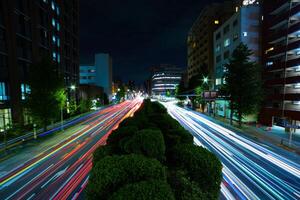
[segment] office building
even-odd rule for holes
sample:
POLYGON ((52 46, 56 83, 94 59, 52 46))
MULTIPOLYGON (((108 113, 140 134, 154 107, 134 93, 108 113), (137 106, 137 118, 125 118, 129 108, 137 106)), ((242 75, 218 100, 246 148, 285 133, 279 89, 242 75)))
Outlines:
POLYGON ((176 86, 180 83, 182 75, 182 69, 179 68, 175 66, 169 65, 160 65, 162 66, 152 68, 152 72, 151 87, 152 85, 151 92, 152 90, 151 95, 155 97, 156 96, 174 96, 175 94, 176 86))
POLYGON ((261 113, 260 120, 263 124, 270 125, 275 124, 283 126, 299 126, 300 116, 300 0, 273 0, 272 3, 265 1, 263 5, 263 61, 265 85, 266 97, 263 108, 261 113))
MULTIPOLYGON (((198 74, 204 72, 209 74, 209 78, 213 78, 214 73, 214 69, 213 64, 214 64, 213 49, 213 35, 214 31, 234 13, 236 5, 235 1, 226 1, 223 3, 212 3, 204 8, 195 22, 189 32, 187 41, 188 65, 187 69, 188 81, 194 76, 198 74)), ((212 88, 213 84, 210 85, 212 88)))
POLYGON ((105 92, 108 96, 110 100, 112 96, 112 60, 109 54, 100 53, 95 55, 95 59, 93 63, 89 64, 84 64, 80 65, 80 84, 92 85, 100 87, 102 87, 105 92))
POLYGON ((79 37, 78 39, 79 4, 79 0, 1 0, 0 3, 0 117, 0 129, 3 129, 4 124, 10 124, 13 122, 26 123, 27 118, 24 114, 22 106, 22 102, 30 89, 26 83, 28 79, 28 67, 33 63, 38 62, 41 58, 46 56, 52 58, 55 63, 64 76, 66 87, 78 84, 79 66, 79 37))
POLYGON ((215 78, 214 80, 215 90, 218 90, 223 83, 225 82, 224 77, 224 71, 226 70, 223 65, 227 64, 231 55, 238 45, 242 43, 248 46, 248 47, 253 53, 250 57, 250 61, 260 63, 261 57, 261 9, 259 4, 253 4, 246 6, 242 6, 238 8, 236 13, 220 26, 214 33, 214 66, 215 78))

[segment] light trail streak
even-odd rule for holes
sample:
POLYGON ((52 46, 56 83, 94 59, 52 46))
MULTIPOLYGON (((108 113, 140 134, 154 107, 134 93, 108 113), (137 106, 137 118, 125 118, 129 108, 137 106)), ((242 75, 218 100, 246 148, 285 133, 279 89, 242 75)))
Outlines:
POLYGON ((230 130, 223 127, 208 120, 199 114, 195 112, 181 108, 171 103, 164 103, 172 117, 176 119, 194 135, 194 144, 203 146, 207 148, 218 156, 222 162, 223 166, 223 180, 221 187, 222 198, 231 199, 299 199, 300 191, 300 165, 266 148, 265 146, 243 137, 230 130))
POLYGON ((94 150, 100 146, 98 145, 104 145, 108 136, 118 125, 122 120, 133 115, 133 114, 140 106, 142 102, 141 98, 133 101, 127 101, 100 111, 98 115, 94 115, 90 118, 79 124, 79 128, 72 136, 61 142, 54 147, 47 150, 18 168, 11 170, 11 172, 0 179, 0 197, 3 195, 8 196, 7 199, 22 199, 26 198, 43 199, 51 199, 49 198, 63 199, 67 198, 71 195, 75 198, 79 196, 83 189, 82 187, 86 185, 87 178, 92 166, 91 160, 91 156, 94 150), (14 191, 11 188, 15 185, 21 185, 18 191, 14 191), (13 192, 10 193, 4 192, 5 189, 13 192), (32 181, 25 181, 29 179, 32 181), (74 191, 76 195, 73 195, 74 191), (31 178, 33 175, 34 179, 31 178))

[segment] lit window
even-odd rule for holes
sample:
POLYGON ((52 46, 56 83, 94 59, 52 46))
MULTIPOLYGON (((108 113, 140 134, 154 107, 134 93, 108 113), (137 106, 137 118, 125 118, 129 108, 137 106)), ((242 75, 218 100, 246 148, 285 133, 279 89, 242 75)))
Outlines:
POLYGON ((9 99, 7 92, 7 86, 4 82, 0 82, 0 101, 4 101, 9 99))
POLYGON ((267 53, 274 50, 274 47, 272 47, 268 49, 265 51, 265 54, 269 54, 267 53))
POLYGON ((296 51, 296 55, 300 55, 300 51, 299 49, 296 51))
POLYGON ((228 47, 230 44, 230 39, 228 37, 224 42, 224 47, 228 47))
POLYGON ((57 15, 60 15, 60 12, 59 7, 56 7, 56 11, 57 15))
POLYGON ((238 13, 239 7, 236 6, 235 9, 236 13, 237 11, 238 13))
POLYGON ((55 10, 55 5, 53 1, 52 0, 51 5, 52 10, 55 10))
POLYGON ((293 101, 293 104, 296 105, 300 105, 300 101, 293 101))
POLYGON ((294 85, 294 88, 299 89, 300 87, 300 83, 298 83, 294 85))
POLYGON ((60 54, 58 52, 57 57, 57 62, 60 63, 60 54))
POLYGON ((216 81, 216 85, 221 85, 222 83, 222 79, 221 78, 217 78, 216 81))
POLYGON ((53 52, 53 60, 56 61, 56 56, 57 56, 56 52, 53 52))
POLYGON ((219 20, 214 20, 214 24, 217 24, 215 25, 219 24, 219 20))
POLYGON ((300 72, 300 65, 298 65, 297 67, 296 65, 295 72, 300 72))
POLYGON ((60 31, 60 25, 57 21, 57 31, 60 31))
POLYGON ((24 100, 25 100, 27 95, 30 94, 31 90, 29 85, 25 84, 21 84, 21 99, 24 100))
POLYGON ((47 0, 43 0, 44 3, 47 3, 47 0))
POLYGON ((247 35, 247 32, 243 32, 243 36, 246 37, 247 37, 248 33, 247 35))
POLYGON ((268 66, 272 66, 273 64, 273 62, 271 61, 269 62, 267 62, 266 65, 268 66))
POLYGON ((226 84, 226 78, 223 78, 223 84, 226 84))
POLYGON ((193 48, 196 48, 197 45, 195 41, 193 44, 193 48))
POLYGON ((216 47, 216 52, 220 52, 221 48, 220 44, 219 46, 218 44, 216 47))
POLYGON ((60 47, 60 38, 57 38, 57 46, 60 47))
POLYGON ((55 24, 55 20, 56 19, 52 18, 52 24, 54 28, 55 26, 56 22, 55 24))
POLYGON ((52 36, 52 40, 54 44, 56 41, 56 37, 54 36, 52 36))

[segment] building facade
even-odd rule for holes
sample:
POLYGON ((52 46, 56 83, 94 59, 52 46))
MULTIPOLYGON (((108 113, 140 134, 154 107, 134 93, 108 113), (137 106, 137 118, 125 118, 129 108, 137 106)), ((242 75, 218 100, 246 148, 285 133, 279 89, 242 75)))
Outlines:
POLYGON ((263 5, 264 20, 263 23, 264 27, 263 32, 263 60, 264 74, 266 97, 260 118, 260 121, 264 124, 270 125, 275 124, 285 126, 299 126, 300 116, 300 0, 273 0, 272 3, 265 1, 263 5))
POLYGON ((214 75, 215 79, 214 80, 215 90, 218 90, 225 81, 223 77, 225 70, 224 65, 227 64, 233 52, 239 44, 244 43, 253 53, 250 57, 250 61, 260 63, 261 59, 261 9, 260 4, 250 4, 252 5, 238 7, 237 12, 219 27, 214 33, 214 70, 215 74, 214 75))
POLYGON ((22 101, 25 97, 24 93, 29 92, 29 87, 26 83, 28 79, 28 69, 31 64, 39 61, 41 58, 46 56, 52 58, 55 63, 64 76, 66 87, 73 85, 77 85, 79 81, 79 39, 78 35, 79 17, 79 0, 2 0, 0 3, 0 117, 0 128, 7 124, 14 122, 23 123, 24 116, 23 115, 22 101))
POLYGON ((102 54, 97 54, 95 55, 95 59, 93 64, 85 65, 80 65, 80 84, 93 85, 100 87, 102 87, 104 91, 109 97, 110 100, 112 96, 112 60, 109 54, 105 54, 101 53, 102 54))
POLYGON ((213 64, 214 64, 213 49, 213 35, 214 31, 234 13, 236 5, 235 1, 226 1, 223 3, 213 3, 205 7, 201 12, 199 16, 193 25, 189 32, 187 42, 188 65, 187 69, 188 81, 194 76, 198 74, 203 72, 208 73, 209 77, 213 78, 214 73, 214 69, 213 64))
POLYGON ((182 75, 182 69, 179 68, 175 66, 169 65, 161 65, 161 66, 153 68, 151 83, 151 95, 154 96, 174 96, 175 94, 176 86, 180 83, 182 75))

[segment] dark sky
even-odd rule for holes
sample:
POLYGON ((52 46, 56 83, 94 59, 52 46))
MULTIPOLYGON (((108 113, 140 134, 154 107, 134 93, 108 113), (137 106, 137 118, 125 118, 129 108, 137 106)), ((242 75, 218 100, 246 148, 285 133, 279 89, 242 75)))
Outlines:
POLYGON ((111 0, 80 0, 80 45, 81 63, 91 62, 95 53, 110 53, 113 60, 113 69, 114 77, 119 77, 124 81, 133 80, 141 84, 149 75, 148 67, 160 64, 173 64, 185 68, 187 63, 186 56, 186 39, 188 31, 199 14, 203 6, 212 0, 111 0))

